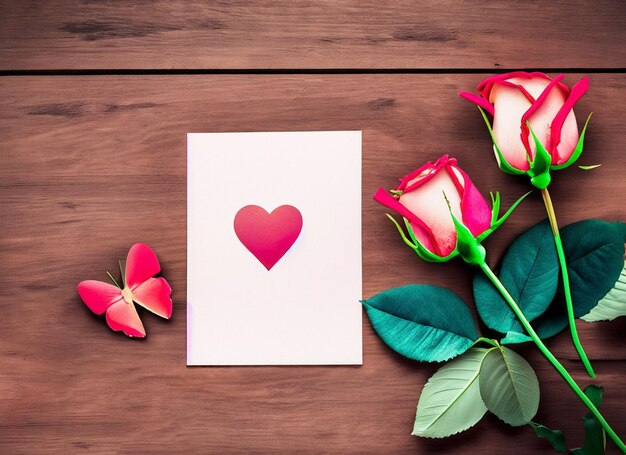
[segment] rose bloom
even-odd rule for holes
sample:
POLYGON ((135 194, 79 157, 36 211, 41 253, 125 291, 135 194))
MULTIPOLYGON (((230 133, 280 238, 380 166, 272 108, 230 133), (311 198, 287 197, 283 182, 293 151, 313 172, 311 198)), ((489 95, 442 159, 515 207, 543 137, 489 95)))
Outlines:
POLYGON ((478 86, 479 95, 462 91, 460 95, 479 106, 493 116, 493 135, 494 141, 508 165, 520 171, 528 171, 530 167, 527 159, 534 160, 536 146, 528 125, 551 156, 552 167, 566 164, 575 151, 579 138, 578 128, 573 109, 574 105, 588 90, 588 78, 581 79, 570 89, 560 81, 565 77, 561 74, 553 79, 542 73, 513 72, 489 77, 481 82, 478 86))
POLYGON ((457 233, 451 213, 469 229, 476 238, 491 227, 492 214, 488 204, 463 170, 458 167, 456 159, 444 155, 434 163, 428 163, 399 180, 401 184, 390 194, 381 187, 373 197, 376 201, 402 215, 409 223, 416 238, 422 246, 432 253, 443 258, 456 251, 457 233))

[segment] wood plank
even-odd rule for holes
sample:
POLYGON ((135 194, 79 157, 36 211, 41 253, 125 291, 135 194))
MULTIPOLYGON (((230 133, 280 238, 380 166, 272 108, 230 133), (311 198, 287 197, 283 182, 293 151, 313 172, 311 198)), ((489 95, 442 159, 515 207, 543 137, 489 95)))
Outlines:
POLYGON ((371 68, 576 68, 626 68, 626 10, 621 0, 554 0, 550 2, 425 0, 418 2, 399 0, 385 2, 348 0, 326 1, 237 1, 233 2, 194 0, 182 2, 136 0, 132 1, 36 0, 0 0, 0 70, 69 69, 173 69, 371 68))
MULTIPOLYGON (((527 190, 527 181, 503 175, 495 166, 486 131, 474 107, 457 97, 457 91, 474 87, 485 75, 196 76, 5 77, 0 79, 0 150, 0 257, 2 331, 0 351, 0 453, 112 452, 179 453, 203 452, 314 453, 459 453, 529 453, 550 450, 526 428, 511 429, 491 416, 468 432, 448 440, 424 440, 409 436, 419 391, 437 366, 412 362, 386 349, 364 318, 364 366, 356 367, 186 368, 185 363, 186 189, 185 136, 187 132, 363 129, 363 273, 365 298, 389 287, 419 282, 449 286, 471 303, 470 270, 458 261, 435 267, 418 260, 402 243, 371 196, 378 186, 391 187, 397 177, 444 152, 455 154, 482 192, 502 190, 505 207, 527 190), (149 338, 140 342, 112 332, 83 306, 74 287, 83 278, 104 278, 135 241, 144 241, 155 247, 174 290, 174 318, 167 322, 144 316, 149 338)), ((625 106, 618 102, 626 88, 624 74, 591 74, 591 90, 579 103, 579 118, 594 110, 582 164, 604 163, 591 173, 570 168, 555 175, 552 194, 562 225, 584 218, 623 219, 625 106)), ((605 386, 603 412, 619 434, 626 435, 626 397, 622 392, 626 368, 626 348, 620 341, 624 320, 608 324, 581 326, 582 338, 599 375, 596 382, 605 386)), ((520 349, 537 370, 543 397, 538 421, 564 430, 572 444, 581 444, 582 407, 531 345, 520 349)), ((514 236, 544 216, 540 198, 534 194, 486 244, 493 263, 514 236)), ((581 384, 589 383, 563 332, 551 344, 581 384)), ((582 75, 568 75, 570 84, 582 75)))

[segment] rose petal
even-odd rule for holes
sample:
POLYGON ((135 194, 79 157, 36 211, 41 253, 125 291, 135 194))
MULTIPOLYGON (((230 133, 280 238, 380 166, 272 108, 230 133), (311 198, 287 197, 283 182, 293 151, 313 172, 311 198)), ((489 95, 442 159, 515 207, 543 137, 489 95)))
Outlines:
POLYGON ((585 77, 576 83, 573 87, 567 99, 553 120, 551 127, 552 129, 553 143, 557 151, 553 156, 553 164, 561 164, 567 161, 571 156, 577 144, 579 138, 578 129, 573 111, 574 104, 587 92, 589 85, 589 80, 585 77))
POLYGON ((412 222, 409 222, 412 230, 415 237, 418 241, 420 245, 427 249, 431 253, 444 257, 445 255, 440 252, 433 241, 432 236, 429 232, 425 231, 422 227, 412 222))
POLYGON ((493 75, 485 79, 479 83, 477 88, 481 95, 486 99, 490 99, 490 93, 495 84, 506 81, 516 79, 520 80, 538 78, 543 78, 549 82, 550 78, 546 74, 539 72, 534 72, 530 73, 522 71, 517 71, 506 73, 493 75))
POLYGON ((495 141, 504 158, 509 165, 517 169, 525 171, 529 169, 529 165, 527 159, 527 152, 521 139, 520 132, 520 120, 526 111, 531 107, 531 103, 521 91, 516 88, 500 84, 496 84, 491 92, 490 99, 494 105, 494 109, 493 130, 495 141))
POLYGON ((573 110, 570 110, 566 118, 562 127, 559 142, 555 150, 552 154, 552 164, 557 165, 565 163, 572 155, 577 145, 579 138, 579 133, 576 118, 573 110))
POLYGON ((492 104, 486 99, 478 95, 468 92, 460 92, 459 95, 469 101, 475 104, 480 107, 491 115, 493 116, 494 112, 494 108, 492 104))
MULTIPOLYGON (((522 116, 520 125, 521 131, 521 139, 524 144, 525 148, 529 153, 530 159, 533 160, 536 152, 536 145, 534 139, 531 140, 532 134, 527 123, 531 123, 531 120, 536 112, 538 116, 545 111, 546 105, 554 101, 554 90, 560 90, 557 86, 565 76, 561 74, 546 85, 542 92, 538 95, 530 108, 522 116)), ((546 149, 550 150, 550 139, 549 122, 545 125, 540 122, 538 128, 533 128, 533 131, 541 143, 546 149)), ((532 84, 534 80, 529 80, 526 84, 532 84)))
POLYGON ((386 207, 394 211, 408 220, 413 230, 414 234, 421 244, 423 246, 433 253, 438 254, 432 239, 432 234, 427 226, 414 214, 401 204, 398 200, 387 193, 383 188, 379 188, 374 196, 374 200, 386 207))
MULTIPOLYGON (((541 143, 549 151, 552 149, 551 124, 565 101, 567 95, 557 86, 551 90, 541 105, 529 118, 529 122, 533 131, 541 143)), ((529 138, 533 157, 536 150, 535 141, 529 138)))
POLYGON ((462 176, 464 183, 464 189, 461 204, 462 219, 463 223, 470 231, 476 237, 486 231, 491 225, 491 220, 492 214, 488 203, 465 172, 459 168, 455 168, 462 176))
POLYGON ((401 179, 400 180, 401 183, 397 189, 408 192, 413 190, 426 182, 440 171, 444 166, 449 165, 456 164, 456 160, 447 155, 443 155, 434 163, 428 162, 424 165, 401 179))

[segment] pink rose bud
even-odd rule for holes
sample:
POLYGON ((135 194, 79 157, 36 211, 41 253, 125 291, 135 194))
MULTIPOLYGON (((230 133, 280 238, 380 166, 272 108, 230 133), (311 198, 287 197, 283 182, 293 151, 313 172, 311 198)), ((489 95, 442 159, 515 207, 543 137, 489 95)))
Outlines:
POLYGON ((489 126, 500 167, 507 172, 516 174, 527 173, 532 177, 538 174, 538 169, 533 173, 533 163, 536 159, 538 146, 546 151, 548 155, 540 172, 548 173, 550 169, 561 169, 573 163, 581 153, 584 130, 580 137, 573 107, 578 100, 587 92, 589 83, 588 78, 581 79, 570 89, 560 81, 565 77, 561 74, 553 79, 542 73, 513 72, 490 77, 482 81, 478 86, 479 95, 463 92, 459 94, 493 116, 493 125, 489 126))
POLYGON ((485 200, 464 171, 458 167, 456 159, 444 155, 434 163, 428 163, 401 179, 398 188, 390 194, 380 187, 374 197, 376 201, 393 210, 405 218, 414 244, 416 252, 425 259, 434 261, 449 259, 457 254, 457 227, 454 217, 476 238, 485 238, 496 226, 492 226, 492 211, 485 200))

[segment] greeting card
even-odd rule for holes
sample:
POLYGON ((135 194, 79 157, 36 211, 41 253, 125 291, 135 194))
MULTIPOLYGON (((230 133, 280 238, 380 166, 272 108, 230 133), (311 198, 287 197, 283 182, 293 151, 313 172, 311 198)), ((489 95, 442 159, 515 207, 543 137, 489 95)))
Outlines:
POLYGON ((261 365, 362 364, 361 311, 359 301, 361 294, 361 133, 354 131, 336 132, 198 133, 188 134, 187 354, 187 365, 261 365))

